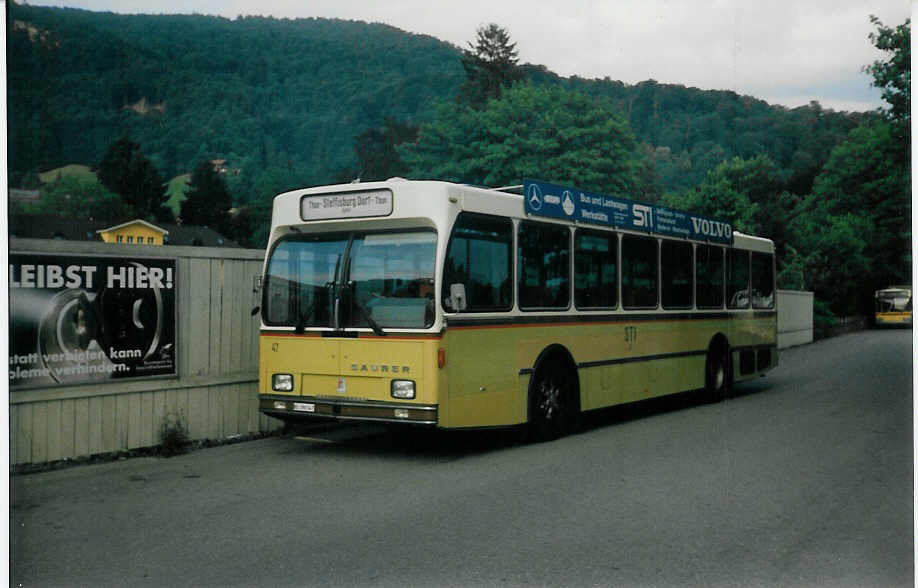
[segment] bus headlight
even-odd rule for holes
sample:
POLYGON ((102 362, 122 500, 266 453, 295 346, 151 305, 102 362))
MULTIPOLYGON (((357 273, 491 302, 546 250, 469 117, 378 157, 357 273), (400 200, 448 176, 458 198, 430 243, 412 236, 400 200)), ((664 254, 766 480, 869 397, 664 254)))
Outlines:
POLYGON ((391 380, 391 397, 399 399, 415 399, 415 382, 408 380, 391 380))
POLYGON ((293 376, 290 374, 272 374, 272 390, 277 391, 288 392, 293 391, 293 376))

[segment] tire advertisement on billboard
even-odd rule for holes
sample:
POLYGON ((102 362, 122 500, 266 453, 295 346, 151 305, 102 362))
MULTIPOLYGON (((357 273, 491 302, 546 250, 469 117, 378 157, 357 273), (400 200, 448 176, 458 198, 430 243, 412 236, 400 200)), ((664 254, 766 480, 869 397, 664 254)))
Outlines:
POLYGON ((11 391, 35 387, 100 383, 113 380, 177 375, 175 350, 176 262, 175 258, 138 258, 14 253, 9 253, 9 383, 11 391))

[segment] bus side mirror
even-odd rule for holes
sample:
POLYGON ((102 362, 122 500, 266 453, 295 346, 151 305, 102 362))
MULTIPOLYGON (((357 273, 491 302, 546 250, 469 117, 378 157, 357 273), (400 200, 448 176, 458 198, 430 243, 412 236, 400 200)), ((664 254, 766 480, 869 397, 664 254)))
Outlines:
POLYGON ((460 283, 450 284, 450 293, 445 302, 448 309, 456 312, 460 312, 466 310, 466 293, 464 284, 460 283))

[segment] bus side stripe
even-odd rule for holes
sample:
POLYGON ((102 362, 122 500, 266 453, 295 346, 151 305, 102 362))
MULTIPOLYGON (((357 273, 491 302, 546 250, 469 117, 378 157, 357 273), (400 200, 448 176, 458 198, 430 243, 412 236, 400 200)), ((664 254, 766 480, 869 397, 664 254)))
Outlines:
MULTIPOLYGON (((707 354, 707 350, 695 350, 689 351, 621 358, 584 362, 577 363, 577 368, 588 368, 641 362, 699 356, 707 354)), ((773 345, 753 345, 733 347, 730 350, 737 351, 745 351, 763 349, 772 349, 776 350, 777 346, 773 345)), ((534 372, 534 368, 523 368, 519 370, 519 375, 530 375, 534 372)))

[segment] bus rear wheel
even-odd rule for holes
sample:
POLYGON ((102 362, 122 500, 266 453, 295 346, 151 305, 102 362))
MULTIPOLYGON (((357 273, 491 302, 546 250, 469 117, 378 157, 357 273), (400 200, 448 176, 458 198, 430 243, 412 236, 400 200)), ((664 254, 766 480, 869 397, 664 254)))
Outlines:
POLYGON ((562 437, 572 429, 576 420, 577 408, 572 401, 573 387, 567 372, 555 363, 537 371, 535 378, 530 386, 529 399, 529 440, 536 442, 549 441, 562 437))
POLYGON ((707 402, 714 403, 724 400, 732 384, 732 376, 729 345, 724 342, 714 342, 708 352, 705 365, 705 384, 703 400, 707 402))

